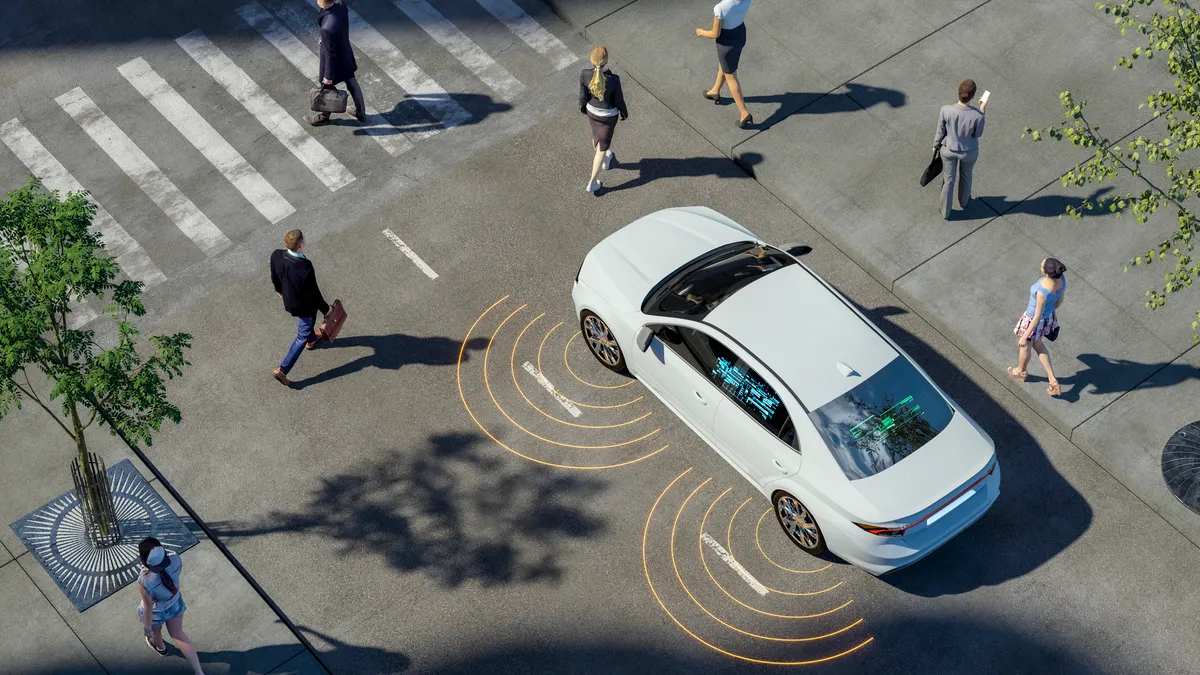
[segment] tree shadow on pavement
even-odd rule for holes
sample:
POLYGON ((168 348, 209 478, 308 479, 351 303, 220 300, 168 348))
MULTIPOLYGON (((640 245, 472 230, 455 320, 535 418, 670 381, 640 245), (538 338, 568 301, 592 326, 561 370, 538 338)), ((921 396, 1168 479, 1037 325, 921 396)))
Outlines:
POLYGON ((753 176, 752 170, 754 165, 762 162, 762 155, 755 153, 746 153, 739 156, 737 163, 725 157, 661 158, 643 158, 637 162, 623 163, 618 162, 613 168, 638 171, 638 175, 633 179, 611 187, 605 185, 600 192, 604 194, 639 187, 658 179, 668 178, 712 176, 719 178, 749 178, 753 176))
MULTIPOLYGON (((358 372, 369 367, 385 370, 398 370, 407 365, 451 366, 458 363, 462 342, 446 337, 420 337, 397 333, 398 334, 340 337, 331 343, 322 342, 312 351, 317 352, 329 350, 357 348, 369 348, 371 352, 339 366, 294 383, 295 388, 305 388, 358 372)), ((487 346, 487 338, 474 338, 466 342, 466 350, 462 350, 464 361, 468 360, 471 352, 483 349, 487 346)))
MULTIPOLYGON (((985 196, 975 198, 982 201, 1002 215, 1013 214, 1026 214, 1045 217, 1059 216, 1065 214, 1067 207, 1080 208, 1085 198, 1060 195, 1043 195, 1017 201, 1008 201, 1004 196, 985 196)), ((1111 185, 1094 190, 1088 198, 1091 202, 1104 197, 1114 189, 1111 185)), ((1089 216, 1112 215, 1109 211, 1092 210, 1082 212, 1085 217, 1089 216)))
POLYGON ((1092 509, 1082 495, 1057 472, 1034 437, 998 402, 937 351, 891 319, 908 313, 901 307, 859 308, 906 352, 994 439, 1002 474, 1001 495, 989 511, 976 523, 917 564, 880 578, 902 591, 926 597, 968 592, 980 587, 991 586, 1028 574, 1061 552, 1085 532, 1093 519, 1092 509))
POLYGON ((218 536, 232 538, 284 533, 316 534, 341 543, 340 554, 379 555, 396 571, 422 573, 450 588, 473 580, 483 585, 556 581, 561 573, 558 560, 565 541, 595 536, 605 530, 604 520, 586 511, 586 506, 606 485, 594 477, 565 473, 529 463, 511 465, 479 445, 483 439, 478 434, 443 434, 431 436, 426 447, 417 452, 393 450, 365 463, 356 471, 322 479, 311 495, 307 507, 298 512, 274 512, 255 521, 214 523, 211 527, 218 536))
MULTIPOLYGON (((879 105, 887 105, 893 108, 905 106, 907 99, 906 94, 898 90, 855 83, 846 83, 845 90, 832 93, 796 92, 767 95, 745 96, 746 103, 777 103, 778 107, 769 117, 754 124, 751 128, 765 130, 793 115, 830 114, 849 112, 856 112, 879 105)), ((732 104, 732 99, 722 96, 722 102, 728 101, 732 104)))
MULTIPOLYGON (((1094 395, 1121 394, 1133 388, 1160 388, 1174 386, 1187 380, 1200 378, 1200 370, 1185 363, 1144 363, 1123 359, 1115 359, 1092 353, 1083 353, 1075 357, 1087 367, 1072 375, 1059 378, 1060 383, 1069 386, 1063 388, 1060 398, 1068 402, 1077 402, 1086 388, 1090 387, 1089 394, 1094 395)), ((1031 380, 1047 378, 1034 378, 1031 373, 1031 380)))

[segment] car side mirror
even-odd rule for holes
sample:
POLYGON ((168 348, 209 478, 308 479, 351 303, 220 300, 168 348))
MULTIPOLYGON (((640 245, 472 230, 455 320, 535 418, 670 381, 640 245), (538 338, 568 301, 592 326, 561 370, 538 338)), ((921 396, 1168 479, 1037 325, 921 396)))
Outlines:
POLYGON ((639 350, 643 352, 647 351, 653 337, 653 330, 648 326, 643 326, 638 331, 635 338, 635 343, 639 350))

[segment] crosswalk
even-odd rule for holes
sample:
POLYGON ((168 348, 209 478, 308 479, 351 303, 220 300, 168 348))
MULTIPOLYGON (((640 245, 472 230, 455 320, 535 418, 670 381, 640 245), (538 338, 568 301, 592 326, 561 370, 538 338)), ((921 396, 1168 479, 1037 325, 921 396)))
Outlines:
MULTIPOLYGON (((0 144, 49 188, 63 193, 85 189, 90 181, 107 188, 90 195, 97 208, 94 226, 124 274, 150 288, 162 284, 182 242, 203 259, 229 249, 240 236, 255 229, 247 220, 277 227, 321 195, 302 187, 314 178, 330 194, 357 180, 349 165, 331 150, 301 118, 308 111, 293 104, 305 94, 278 82, 278 66, 262 73, 263 64, 195 29, 174 39, 179 51, 153 50, 114 66, 129 88, 120 107, 90 79, 52 99, 65 118, 24 112, 0 125, 0 144), (178 153, 164 154, 162 142, 143 147, 149 129, 165 121, 180 149, 197 152, 229 195, 187 194, 186 188, 214 184, 179 175, 178 153), (70 171, 48 148, 45 140, 80 132, 91 146, 88 161, 70 171), (266 133, 251 145, 230 130, 229 117, 249 115, 266 133), (112 187, 123 180, 139 189, 162 217, 146 221, 147 206, 128 204, 130 192, 112 187), (238 109, 197 98, 196 90, 223 91, 238 109), (184 81, 181 72, 202 72, 207 82, 184 81), (105 157, 113 169, 99 174, 94 157, 105 157), (198 205, 220 202, 212 220, 198 205), (230 209, 237 211, 239 224, 228 223, 230 209), (74 132, 61 126, 74 122, 74 132)), ((425 45, 411 56, 371 23, 352 7, 349 11, 351 41, 360 65, 359 79, 371 82, 374 102, 397 101, 387 113, 366 105, 367 123, 354 131, 389 159, 400 157, 423 141, 473 122, 472 114, 433 77, 441 72, 460 84, 464 76, 481 85, 476 94, 512 101, 534 82, 520 80, 510 68, 521 61, 496 51, 496 42, 483 35, 492 55, 477 40, 484 29, 510 34, 511 48, 529 49, 546 68, 537 77, 569 67, 579 59, 569 47, 513 0, 392 0, 365 6, 376 12, 391 12, 380 20, 414 27, 452 58, 430 59, 425 45), (473 1, 474 15, 461 27, 464 3, 473 1)), ((316 0, 249 0, 226 23, 241 25, 246 41, 257 40, 287 69, 310 83, 318 79, 316 0)), ((13 186, 24 182, 4 174, 17 164, 5 161, 0 151, 0 177, 13 186)), ((73 140, 63 160, 80 164, 73 140)), ((79 319, 91 319, 97 312, 83 307, 79 319)), ((366 151, 353 143, 356 155, 366 151)))

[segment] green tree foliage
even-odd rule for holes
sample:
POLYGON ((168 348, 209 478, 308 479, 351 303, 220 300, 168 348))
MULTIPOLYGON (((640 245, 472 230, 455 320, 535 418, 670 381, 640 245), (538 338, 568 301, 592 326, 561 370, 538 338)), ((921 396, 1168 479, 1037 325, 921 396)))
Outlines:
POLYGON ((153 432, 159 430, 164 420, 179 423, 181 411, 167 400, 164 381, 181 375, 192 336, 183 333, 150 337, 147 344, 139 345, 139 333, 130 319, 144 315, 140 281, 115 281, 119 270, 114 260, 103 252, 101 239, 90 229, 96 207, 83 192, 70 194, 60 201, 58 194, 45 191, 35 178, 27 186, 9 193, 0 204, 0 418, 27 399, 44 409, 74 441, 83 467, 87 449, 84 432, 97 418, 106 415, 114 435, 118 430, 131 440, 151 446, 153 432), (81 300, 104 304, 104 315, 115 321, 116 345, 101 351, 91 330, 72 329, 71 313, 81 300), (30 379, 29 369, 38 371, 53 384, 48 395, 39 396, 30 379), (139 346, 150 354, 140 355, 139 346))
MULTIPOLYGON (((1156 0, 1125 0, 1113 4, 1097 3, 1096 7, 1113 16, 1122 36, 1131 29, 1145 36, 1147 46, 1135 48, 1130 57, 1121 57, 1114 68, 1132 69, 1138 58, 1166 60, 1167 69, 1175 78, 1173 90, 1153 93, 1138 108, 1147 108, 1166 120, 1167 135, 1161 141, 1140 136, 1123 148, 1100 135, 1100 128, 1087 118, 1085 100, 1077 100, 1069 90, 1059 96, 1065 111, 1065 121, 1040 131, 1027 127, 1024 134, 1036 141, 1047 139, 1066 140, 1077 146, 1095 149, 1095 155, 1062 177, 1062 184, 1080 186, 1107 181, 1122 174, 1142 176, 1142 162, 1163 162, 1166 166, 1167 185, 1157 188, 1148 187, 1139 193, 1087 199, 1077 207, 1068 207, 1066 215, 1081 219, 1085 211, 1131 212, 1138 222, 1143 224, 1160 209, 1175 211, 1178 229, 1142 255, 1133 256, 1126 267, 1150 264, 1172 255, 1176 265, 1164 275, 1164 282, 1159 288, 1146 290, 1148 309, 1162 308, 1168 295, 1190 287, 1200 274, 1200 262, 1192 255, 1200 223, 1197 211, 1200 195, 1200 166, 1186 167, 1185 152, 1200 148, 1200 13, 1185 0, 1163 0, 1164 15, 1154 11, 1147 20, 1136 15, 1140 7, 1150 7, 1156 0)), ((1192 328, 1200 331, 1200 310, 1192 328)))

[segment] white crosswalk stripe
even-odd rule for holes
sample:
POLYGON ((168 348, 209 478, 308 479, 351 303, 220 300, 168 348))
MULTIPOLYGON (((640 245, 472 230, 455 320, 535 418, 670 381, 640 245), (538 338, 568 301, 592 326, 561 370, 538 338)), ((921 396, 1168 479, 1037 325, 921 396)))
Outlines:
POLYGON ((296 211, 278 191, 225 140, 175 89, 153 70, 145 60, 139 57, 119 67, 118 71, 216 168, 273 225, 296 211))
MULTIPOLYGON (((245 21, 253 27, 269 42, 298 70, 308 79, 314 83, 318 80, 318 57, 258 2, 251 2, 238 8, 238 12, 245 21)), ((374 138, 384 150, 394 157, 414 147, 412 143, 391 124, 388 120, 368 105, 365 111, 369 119, 369 126, 365 126, 365 132, 374 138)))
POLYGON ((476 2, 504 24, 527 45, 553 62, 557 71, 565 68, 578 60, 577 56, 560 40, 531 17, 512 0, 476 0, 476 2))
POLYGON ((215 254, 229 245, 230 241, 165 175, 154 163, 87 95, 82 89, 78 87, 54 99, 73 118, 96 143, 145 193, 176 225, 188 237, 207 255, 215 254))
POLYGON ((290 114, 276 102, 238 66, 201 32, 196 30, 175 40, 203 69, 227 90, 232 97, 240 102, 262 125, 331 190, 335 191, 355 180, 351 172, 326 149, 310 136, 290 114))
MULTIPOLYGON (((19 120, 15 118, 0 126, 0 139, 27 168, 48 188, 63 193, 83 191, 82 186, 67 170, 19 120)), ((102 238, 106 251, 115 258, 118 264, 129 278, 143 283, 148 289, 166 280, 166 276, 139 245, 94 197, 90 197, 97 207, 93 220, 93 225, 102 238)))
MULTIPOLYGON (((356 46, 381 68, 393 81, 400 86, 447 129, 462 125, 470 121, 470 114, 451 98, 447 92, 396 47, 352 9, 348 9, 352 45, 356 46)), ((426 137, 431 131, 415 132, 426 137)), ((308 0, 316 8, 318 0, 308 0)))
POLYGON ((524 85, 511 75, 468 37, 425 0, 393 0, 393 4, 403 12, 494 91, 504 97, 510 97, 518 94, 524 89, 524 85))

